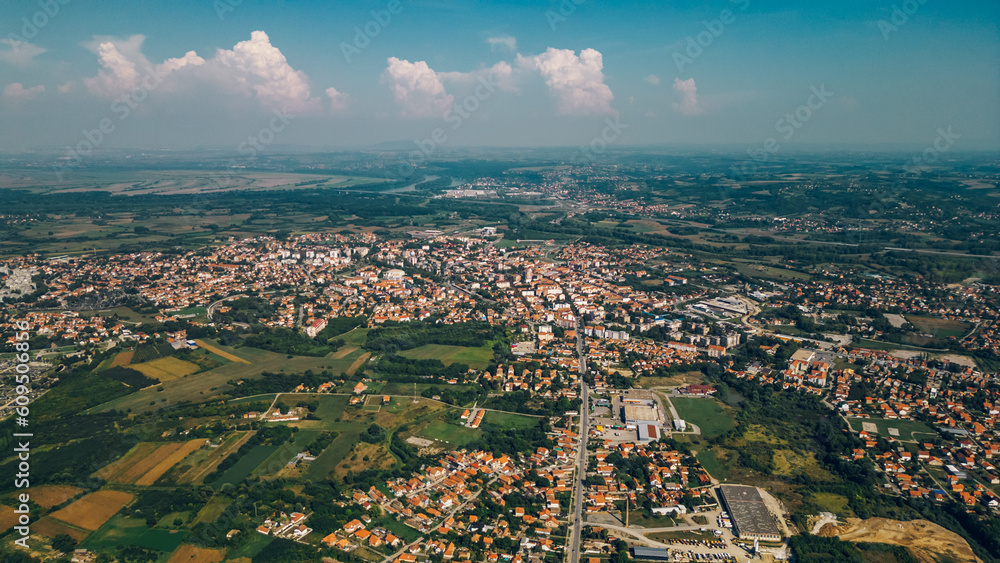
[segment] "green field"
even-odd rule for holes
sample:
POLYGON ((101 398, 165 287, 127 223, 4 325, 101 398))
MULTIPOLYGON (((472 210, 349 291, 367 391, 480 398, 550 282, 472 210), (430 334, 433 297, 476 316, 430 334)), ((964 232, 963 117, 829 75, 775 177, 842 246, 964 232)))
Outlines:
POLYGON ((126 517, 121 515, 117 515, 107 522, 83 542, 80 547, 93 550, 105 550, 121 546, 135 545, 168 553, 172 552, 180 546, 188 536, 189 532, 185 530, 171 530, 159 528, 148 528, 143 519, 126 517))
MULTIPOLYGON (((434 421, 415 433, 421 437, 437 440, 456 446, 461 446, 477 440, 482 434, 482 429, 472 429, 462 426, 441 421, 434 421)), ((490 418, 491 413, 487 413, 484 422, 490 418)))
POLYGON ((301 430, 295 433, 292 441, 281 445, 278 450, 271 455, 252 472, 252 475, 257 476, 273 475, 279 471, 297 454, 305 450, 308 445, 320 434, 320 430, 301 430))
POLYGON ((506 429, 517 429, 530 428, 538 425, 540 418, 516 414, 495 412, 490 411, 484 415, 483 424, 487 423, 496 425, 506 429))
POLYGON ((326 478, 336 467, 352 450, 363 428, 358 427, 352 431, 347 431, 341 430, 338 436, 315 460, 310 463, 306 472, 307 479, 318 482, 326 478))
POLYGON ((865 422, 876 424, 878 431, 878 435, 885 438, 891 438, 901 441, 914 441, 911 433, 916 431, 917 435, 916 441, 923 439, 919 434, 938 435, 934 430, 922 422, 909 420, 896 420, 869 418, 865 419, 861 418, 850 418, 849 421, 852 429, 860 432, 863 428, 862 423, 865 422), (889 428, 895 428, 899 430, 899 436, 891 436, 888 431, 889 428))
POLYGON ((481 347, 466 347, 436 344, 428 344, 414 349, 399 352, 400 356, 412 359, 440 359, 446 366, 455 363, 462 363, 476 369, 486 369, 493 358, 493 348, 481 347))
POLYGON ((226 507, 233 501, 223 495, 215 495, 198 513, 192 524, 203 523, 209 523, 213 522, 224 512, 226 507))
POLYGON ((679 398, 671 397, 670 399, 682 419, 699 427, 704 438, 710 439, 721 435, 734 427, 734 419, 730 411, 724 408, 720 402, 712 398, 679 398))
POLYGON ((729 471, 727 466, 723 464, 714 451, 707 447, 697 452, 696 458, 702 466, 708 473, 712 477, 721 481, 727 480, 729 476, 729 471))
POLYGON ((209 485, 216 489, 220 489, 224 484, 229 483, 234 485, 240 482, 247 477, 270 456, 279 449, 279 446, 265 446, 261 445, 255 447, 234 465, 228 469, 214 482, 209 485))
POLYGON ((904 317, 922 333, 927 333, 939 338, 955 337, 960 338, 966 334, 971 330, 970 324, 962 321, 909 315, 904 317))

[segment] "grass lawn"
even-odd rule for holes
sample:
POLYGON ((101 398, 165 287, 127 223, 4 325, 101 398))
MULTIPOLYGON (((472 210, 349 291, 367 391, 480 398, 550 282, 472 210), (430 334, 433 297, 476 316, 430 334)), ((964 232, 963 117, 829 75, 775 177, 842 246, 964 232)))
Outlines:
POLYGON ((712 398, 679 398, 671 397, 670 399, 682 419, 699 427, 704 437, 708 439, 721 435, 734 427, 734 419, 729 409, 724 408, 720 402, 712 398))
POLYGON ((247 532, 247 536, 239 546, 227 554, 228 561, 244 558, 252 559, 254 557, 270 543, 274 540, 273 536, 267 536, 254 532, 247 532))
MULTIPOLYGON (((455 446, 461 446, 476 440, 481 436, 483 430, 477 429, 472 429, 462 426, 441 421, 434 421, 415 433, 418 435, 425 438, 442 441, 455 446)), ((484 420, 488 420, 490 416, 496 413, 487 413, 484 420)))
POLYGON ((462 363, 476 369, 485 369, 493 358, 493 348, 481 347, 468 347, 434 344, 428 344, 409 350, 401 351, 398 355, 411 359, 440 359, 446 366, 455 363, 462 363))
POLYGON ((870 418, 866 419, 860 418, 851 418, 849 421, 852 429, 856 431, 861 431, 863 427, 862 423, 866 422, 876 424, 879 435, 888 439, 891 438, 902 442, 905 441, 918 441, 923 439, 920 434, 936 435, 933 429, 921 422, 909 420, 897 420, 870 418), (889 428, 895 428, 899 430, 899 436, 892 436, 889 432, 889 428), (910 433, 917 432, 917 438, 914 440, 910 433))
POLYGON ((315 460, 310 463, 306 472, 307 478, 316 482, 324 480, 350 452, 358 441, 362 429, 359 425, 355 430, 348 431, 341 430, 338 436, 315 460))
POLYGON ((847 518, 855 516, 853 512, 848 505, 848 499, 840 494, 818 492, 812 494, 809 500, 824 511, 833 513, 842 518, 847 518))
POLYGON ((92 550, 109 550, 116 547, 132 545, 158 550, 169 554, 178 548, 191 533, 186 530, 170 530, 158 528, 147 528, 144 519, 130 518, 119 515, 111 519, 82 543, 80 547, 92 550))
POLYGON ((484 416, 483 422, 497 425, 505 429, 519 429, 530 428, 538 425, 540 419, 516 414, 493 412, 487 412, 484 416))
POLYGON ((727 466, 721 461, 713 450, 706 448, 698 451, 696 458, 702 466, 709 474, 712 477, 720 481, 726 481, 729 477, 729 471, 727 466))

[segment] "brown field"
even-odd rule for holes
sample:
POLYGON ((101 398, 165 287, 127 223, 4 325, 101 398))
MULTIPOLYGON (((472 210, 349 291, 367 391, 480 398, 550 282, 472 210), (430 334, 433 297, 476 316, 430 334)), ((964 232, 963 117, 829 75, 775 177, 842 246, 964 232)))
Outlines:
POLYGON ((50 516, 46 516, 37 521, 32 524, 31 528, 33 532, 52 538, 60 534, 66 534, 70 536, 78 542, 84 540, 89 534, 85 531, 65 524, 54 519, 50 516))
POLYGON ((334 470, 333 475, 338 478, 343 478, 349 471, 356 471, 362 468, 367 469, 375 468, 380 469, 389 469, 395 464, 395 459, 383 444, 373 444, 358 442, 342 463, 338 464, 334 470), (344 468, 343 464, 348 464, 350 468, 344 468), (357 458, 352 461, 350 461, 356 454, 357 458), (364 457, 368 457, 368 461, 364 461, 364 457))
POLYGON ((154 483, 171 468, 192 453, 202 447, 205 443, 205 439, 196 439, 186 442, 177 449, 173 451, 165 458, 153 467, 146 473, 136 480, 135 484, 142 486, 149 486, 154 483))
POLYGON ((17 524, 18 519, 13 507, 5 505, 0 505, 0 533, 3 533, 17 524))
POLYGON ((72 525, 91 531, 96 530, 133 499, 133 495, 122 491, 102 490, 87 495, 66 507, 51 514, 52 517, 72 525))
POLYGON ((130 364, 134 354, 134 351, 125 351, 117 354, 111 363, 110 367, 122 367, 126 366, 130 364))
POLYGON ((347 375, 352 375, 367 361, 371 354, 366 352, 366 353, 357 358, 346 371, 347 375))
POLYGON ((345 346, 330 356, 331 358, 336 359, 341 359, 345 357, 351 353, 357 350, 357 347, 345 346))
MULTIPOLYGON (((95 472, 94 476, 110 481, 131 483, 131 480, 123 480, 122 474, 128 472, 137 465, 146 463, 150 460, 150 456, 160 448, 162 444, 147 442, 140 442, 127 452, 124 456, 95 472)), ((154 461, 140 472, 137 472, 133 478, 136 479, 150 469, 156 462, 154 461)))
POLYGON ((231 361, 241 363, 250 364, 249 361, 211 345, 199 339, 195 341, 200 347, 208 351, 216 354, 231 361))
POLYGON ((183 544, 177 549, 166 563, 217 563, 223 559, 225 555, 225 550, 211 549, 207 549, 187 544, 183 544))
POLYGON ((49 508, 59 505, 84 491, 84 489, 77 487, 62 485, 43 485, 30 488, 25 491, 29 494, 32 501, 45 508, 49 508))
POLYGON ((178 379, 196 372, 200 369, 196 364, 189 362, 170 356, 164 358, 160 358, 147 362, 133 365, 129 367, 139 371, 148 377, 158 379, 161 383, 178 379))
POLYGON ((850 518, 846 526, 838 527, 832 524, 826 524, 820 531, 819 535, 825 537, 838 536, 842 541, 882 543, 905 547, 920 563, 936 563, 943 560, 950 560, 964 562, 981 562, 969 545, 961 536, 927 520, 917 520, 905 522, 880 518, 872 518, 865 520, 850 518))

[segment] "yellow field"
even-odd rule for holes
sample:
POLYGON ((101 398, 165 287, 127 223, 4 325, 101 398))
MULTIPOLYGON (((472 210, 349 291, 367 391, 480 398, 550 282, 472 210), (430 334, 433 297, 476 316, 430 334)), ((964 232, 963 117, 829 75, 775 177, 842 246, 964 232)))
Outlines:
POLYGON ((0 533, 3 533, 17 524, 18 518, 14 512, 15 508, 5 505, 0 505, 0 533))
POLYGON ((197 450, 205 444, 205 439, 195 439, 189 441, 171 453, 141 477, 135 481, 135 485, 146 486, 150 486, 171 468, 193 452, 197 450))
POLYGON ((112 362, 110 367, 126 366, 130 364, 134 354, 134 351, 125 351, 117 354, 112 362))
POLYGON ((129 368, 138 370, 148 377, 157 379, 161 382, 165 382, 175 380, 196 372, 200 369, 197 365, 171 356, 133 365, 129 368))
POLYGON ((217 563, 223 559, 225 555, 225 550, 215 549, 207 549, 187 544, 183 544, 177 549, 166 563, 217 563))
POLYGON ((103 490, 87 495, 66 507, 49 515, 53 518, 77 527, 92 531, 96 530, 133 499, 133 495, 121 491, 103 490))
POLYGON ((330 356, 333 359, 341 359, 352 353, 358 349, 357 347, 345 346, 330 356))
POLYGON ((349 376, 354 374, 369 358, 371 354, 366 352, 366 353, 357 358, 348 369, 346 372, 349 376))
POLYGON ((202 348, 208 351, 216 354, 231 361, 241 363, 250 364, 251 362, 235 355, 208 344, 202 340, 196 340, 195 342, 202 348))
POLYGON ((33 502, 45 508, 49 508, 59 505, 84 491, 84 489, 77 487, 62 485, 43 485, 41 486, 33 487, 26 490, 33 502))

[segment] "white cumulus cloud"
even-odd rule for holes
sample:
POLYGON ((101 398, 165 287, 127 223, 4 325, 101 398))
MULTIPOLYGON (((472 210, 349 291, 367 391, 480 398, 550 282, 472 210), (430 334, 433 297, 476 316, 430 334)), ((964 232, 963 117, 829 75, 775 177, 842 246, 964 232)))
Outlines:
POLYGON ((538 71, 557 100, 558 112, 565 115, 605 115, 618 113, 609 105, 613 99, 613 92, 604 82, 602 54, 594 49, 583 49, 578 57, 572 49, 556 49, 550 47, 545 53, 529 57, 517 56, 518 67, 538 71))
POLYGON ((653 74, 649 74, 644 80, 649 84, 653 85, 657 85, 660 83, 660 79, 657 75, 653 74))
POLYGON ((387 59, 388 66, 382 76, 382 81, 390 87, 404 117, 442 117, 453 104, 454 96, 447 94, 441 79, 435 71, 429 67, 425 61, 412 62, 391 57, 387 59))
MULTIPOLYGON (((97 76, 83 79, 83 83, 90 92, 97 95, 108 97, 117 97, 129 91, 135 87, 139 80, 140 75, 137 69, 137 61, 128 57, 119 49, 119 45, 112 41, 100 41, 95 48, 101 68, 98 72, 97 76)), ((141 44, 145 37, 137 35, 132 37, 124 44, 130 47, 135 43, 141 44)), ((141 62, 149 63, 143 59, 141 62)))
POLYGON ((698 97, 696 84, 693 78, 682 81, 676 77, 673 86, 674 91, 681 95, 681 102, 675 102, 671 105, 675 111, 683 115, 698 115, 703 113, 704 111, 700 104, 698 97))
POLYGON ((34 57, 47 52, 47 49, 25 42, 10 38, 0 39, 0 44, 5 48, 0 48, 0 60, 13 65, 21 67, 27 66, 33 61, 34 57))
POLYGON ((4 87, 2 96, 5 100, 14 101, 25 101, 33 99, 45 91, 45 86, 41 85, 25 88, 20 82, 14 82, 4 87))
POLYGON ((348 95, 338 91, 334 87, 330 87, 325 92, 330 101, 330 107, 333 112, 338 113, 346 109, 348 100, 348 95))
POLYGON ((219 49, 214 60, 223 66, 234 71, 236 83, 251 88, 263 104, 278 107, 286 107, 293 111, 307 111, 316 105, 318 101, 310 96, 309 80, 305 73, 291 67, 280 50, 272 45, 266 32, 260 30, 251 32, 251 39, 236 44, 231 51, 219 49))

